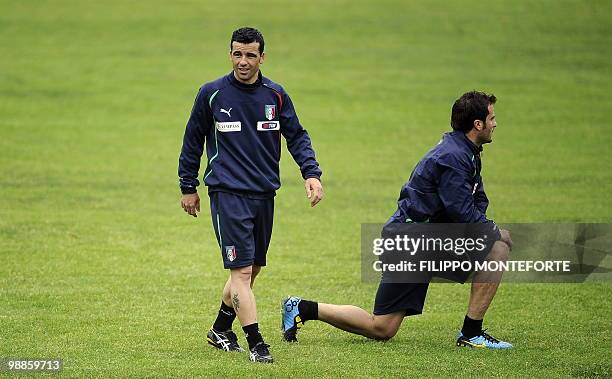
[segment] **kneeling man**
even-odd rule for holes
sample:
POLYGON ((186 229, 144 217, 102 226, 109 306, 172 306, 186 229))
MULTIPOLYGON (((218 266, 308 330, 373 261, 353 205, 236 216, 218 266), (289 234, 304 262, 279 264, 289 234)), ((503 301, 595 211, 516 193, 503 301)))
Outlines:
MULTIPOLYGON (((507 260, 512 244, 509 232, 498 228, 486 215, 488 199, 484 191, 481 175, 481 155, 483 145, 492 142, 492 135, 496 125, 494 108, 496 96, 473 90, 461 96, 452 107, 451 124, 453 131, 445 134, 440 142, 427 153, 413 171, 408 182, 402 187, 398 203, 398 208, 388 221, 385 227, 406 223, 451 223, 476 224, 491 231, 493 241, 489 238, 489 251, 482 259, 503 262, 507 260)), ((400 283, 381 280, 376 296, 373 314, 352 305, 339 305, 320 303, 291 296, 282 303, 282 326, 283 336, 286 341, 297 341, 296 334, 307 320, 320 320, 346 331, 379 340, 388 340, 395 335, 405 316, 421 314, 429 283, 400 283)), ((471 292, 463 326, 457 338, 456 345, 475 348, 508 349, 512 347, 510 343, 498 340, 485 332, 482 327, 484 316, 496 292, 502 277, 502 271, 476 271, 472 277, 471 292)), ((455 281, 464 282, 467 277, 455 281)))

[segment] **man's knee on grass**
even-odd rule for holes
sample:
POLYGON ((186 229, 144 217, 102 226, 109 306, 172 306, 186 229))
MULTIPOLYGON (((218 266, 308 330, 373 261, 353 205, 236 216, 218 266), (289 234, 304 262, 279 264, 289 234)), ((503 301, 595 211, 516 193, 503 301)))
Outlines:
POLYGON ((396 323, 391 323, 386 320, 381 319, 374 316, 374 320, 372 334, 370 338, 381 341, 388 341, 396 335, 400 325, 394 324, 396 323))

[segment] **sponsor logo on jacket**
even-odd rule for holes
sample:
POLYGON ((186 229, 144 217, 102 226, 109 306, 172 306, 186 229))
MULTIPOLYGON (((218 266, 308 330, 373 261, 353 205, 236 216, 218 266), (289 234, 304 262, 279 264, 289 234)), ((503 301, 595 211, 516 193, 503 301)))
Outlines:
POLYGON ((278 121, 259 121, 257 124, 257 130, 260 131, 271 131, 280 130, 280 122, 278 121))
POLYGON ((241 131, 241 123, 240 121, 236 121, 234 122, 217 122, 215 123, 216 129, 220 132, 237 132, 241 131))

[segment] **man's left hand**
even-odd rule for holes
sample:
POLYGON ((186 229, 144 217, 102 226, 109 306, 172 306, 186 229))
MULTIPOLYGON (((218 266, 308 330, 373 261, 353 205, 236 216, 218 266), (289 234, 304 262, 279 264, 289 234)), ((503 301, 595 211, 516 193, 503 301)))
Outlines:
POLYGON ((322 185, 319 179, 315 178, 309 178, 305 180, 304 185, 306 192, 307 197, 310 201, 312 207, 313 207, 322 200, 323 196, 323 190, 322 185))

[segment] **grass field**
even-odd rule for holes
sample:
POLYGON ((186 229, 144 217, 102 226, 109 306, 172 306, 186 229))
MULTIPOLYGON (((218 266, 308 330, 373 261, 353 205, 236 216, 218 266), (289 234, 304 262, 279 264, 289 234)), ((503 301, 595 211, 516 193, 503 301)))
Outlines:
POLYGON ((396 338, 384 344, 344 333, 321 323, 307 323, 296 346, 280 342, 279 300, 289 293, 334 303, 353 303, 372 310, 376 284, 360 282, 359 239, 360 223, 384 222, 394 210, 397 193, 418 159, 448 128, 451 102, 462 93, 474 88, 492 91, 498 96, 496 142, 485 149, 483 174, 491 203, 489 215, 499 222, 612 222, 612 126, 611 121, 612 3, 607 1, 425 2, 376 1, 237 2, 0 1, 0 327, 0 357, 63 357, 66 377, 413 377, 417 376, 604 377, 612 376, 612 304, 610 284, 503 284, 484 323, 496 334, 517 346, 507 353, 457 350, 452 343, 464 316, 468 286, 432 284, 424 314, 407 320, 396 338), (197 220, 186 216, 180 207, 176 168, 185 123, 199 85, 231 71, 227 55, 230 32, 244 24, 259 27, 266 37, 267 61, 262 68, 265 75, 283 84, 292 97, 301 120, 310 133, 324 172, 325 200, 313 210, 308 207, 296 166, 285 149, 282 161, 283 186, 277 196, 275 230, 269 254, 269 264, 256 285, 260 324, 277 362, 270 366, 249 364, 246 355, 226 355, 207 346, 204 337, 216 314, 224 276, 206 206, 197 220))

